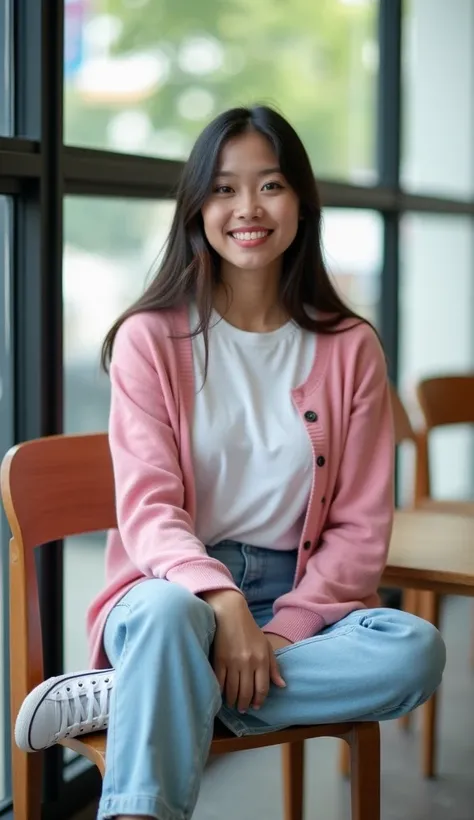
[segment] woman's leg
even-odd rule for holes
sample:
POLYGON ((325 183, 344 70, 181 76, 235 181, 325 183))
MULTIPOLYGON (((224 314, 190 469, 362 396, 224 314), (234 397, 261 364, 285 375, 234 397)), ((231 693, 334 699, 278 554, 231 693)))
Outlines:
POLYGON ((246 716, 223 705, 221 715, 225 723, 239 734, 256 733, 290 725, 351 721, 387 720, 400 717, 426 701, 440 684, 445 662, 445 646, 440 634, 430 623, 404 612, 388 609, 355 611, 317 636, 290 646, 276 652, 281 673, 287 684, 286 689, 272 688, 266 701, 258 712, 250 710, 246 716))
POLYGON ((110 613, 105 630, 104 643, 109 660, 116 670, 114 688, 111 696, 105 776, 98 817, 144 816, 166 820, 179 820, 190 817, 197 798, 202 770, 207 758, 213 730, 213 722, 221 703, 219 688, 208 658, 215 629, 213 610, 201 599, 175 584, 151 578, 135 586, 110 613))

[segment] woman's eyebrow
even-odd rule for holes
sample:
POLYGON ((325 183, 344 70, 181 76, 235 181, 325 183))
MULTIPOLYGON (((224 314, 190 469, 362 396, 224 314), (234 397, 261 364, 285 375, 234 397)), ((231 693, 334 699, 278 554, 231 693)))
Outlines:
MULTIPOLYGON (((257 172, 257 175, 261 177, 269 175, 273 173, 281 173, 281 169, 277 166, 274 167, 263 169, 257 172)), ((239 175, 234 172, 223 170, 216 172, 216 177, 234 177, 239 175)))

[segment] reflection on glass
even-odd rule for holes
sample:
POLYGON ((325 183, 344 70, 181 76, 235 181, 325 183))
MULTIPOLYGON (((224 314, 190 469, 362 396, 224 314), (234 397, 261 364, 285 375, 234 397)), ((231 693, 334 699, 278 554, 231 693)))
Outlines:
POLYGON ((2 0, 0 7, 0 135, 5 136, 10 136, 13 132, 13 55, 12 50, 13 38, 12 15, 12 5, 11 0, 2 0))
MULTIPOLYGON (((64 427, 66 432, 85 432, 107 430, 109 404, 109 379, 99 371, 99 352, 104 336, 115 320, 143 291, 147 274, 153 269, 170 227, 175 203, 77 197, 66 199, 64 216, 65 236, 63 285, 64 317, 64 427)), ((104 535, 69 538, 65 544, 64 567, 65 669, 72 669, 87 666, 87 653, 85 631, 85 613, 88 602, 103 586, 103 559, 104 535)))
POLYGON ((474 192, 474 97, 472 89, 474 42, 474 0, 467 0, 451 5, 443 0, 408 0, 404 3, 403 58, 403 144, 401 178, 404 185, 411 190, 420 190, 428 193, 470 198, 474 192))
POLYGON ((259 101, 276 105, 296 126, 308 147, 316 174, 373 182, 374 170, 375 93, 378 64, 376 25, 379 4, 374 0, 335 0, 331 2, 295 0, 291 3, 276 3, 272 0, 234 0, 228 3, 188 0, 172 3, 114 0, 65 0, 65 130, 67 143, 172 158, 185 158, 196 135, 211 117, 227 107, 259 101))
POLYGON ((327 267, 339 292, 349 306, 377 326, 382 257, 383 225, 381 217, 378 213, 356 209, 346 209, 326 208, 323 215, 322 240, 327 267))
MULTIPOLYGON (((418 380, 428 376, 471 371, 473 350, 472 321, 472 307, 474 303, 473 260, 473 226, 469 217, 453 217, 434 215, 406 215, 402 221, 401 276, 399 301, 401 329, 400 340, 400 387, 402 395, 415 421, 420 420, 415 398, 415 387, 418 380)), ((463 429, 441 428, 433 432, 430 451, 434 496, 441 498, 469 498, 472 488, 472 432, 463 429)), ((404 485, 411 486, 408 477, 404 485)))
MULTIPOLYGON (((5 197, 0 197, 0 317, 2 317, 0 339, 0 459, 14 442, 13 416, 13 363, 12 344, 13 330, 10 323, 12 311, 11 272, 11 245, 12 247, 10 201, 5 197)), ((7 777, 7 764, 10 751, 10 732, 7 724, 8 706, 6 699, 7 688, 6 683, 9 672, 8 651, 8 620, 7 568, 9 531, 2 507, 0 513, 0 802, 10 794, 10 784, 7 777)))

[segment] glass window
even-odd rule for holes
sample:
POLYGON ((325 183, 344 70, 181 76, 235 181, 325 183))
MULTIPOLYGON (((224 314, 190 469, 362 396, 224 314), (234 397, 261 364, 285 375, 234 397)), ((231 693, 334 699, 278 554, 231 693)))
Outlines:
POLYGON ((365 182, 374 180, 374 151, 378 50, 376 26, 378 7, 376 0, 295 0, 291 3, 276 3, 272 0, 196 3, 192 0, 167 3, 154 0, 108 0, 65 0, 65 134, 67 143, 172 158, 185 158, 196 135, 213 116, 227 107, 259 101, 276 105, 295 125, 308 147, 316 174, 365 182))
MULTIPOLYGON (((148 201, 72 197, 65 200, 64 227, 65 235, 63 287, 64 311, 64 327, 65 431, 69 433, 103 431, 107 429, 109 406, 109 379, 99 371, 100 346, 106 333, 120 313, 133 302, 143 290, 148 273, 152 270, 170 227, 175 203, 167 201, 156 202, 148 201)), ((87 651, 85 629, 85 612, 89 601, 103 586, 104 562, 103 558, 104 534, 95 534, 66 539, 64 556, 65 669, 87 668, 87 651)))
MULTIPOLYGON (((0 197, 0 379, 0 459, 14 442, 13 417, 13 363, 12 356, 13 330, 11 324, 12 315, 11 256, 12 243, 10 203, 6 197, 0 197)), ((0 671, 0 802, 9 795, 10 789, 9 776, 10 764, 9 757, 10 743, 8 689, 9 664, 8 659, 8 545, 9 533, 2 505, 0 507, 0 671)))
POLYGON ((13 120, 13 40, 12 17, 12 9, 11 0, 3 0, 0 9, 0 136, 8 136, 12 134, 13 120))
POLYGON ((379 213, 357 209, 348 209, 326 208, 323 215, 322 239, 327 267, 341 295, 351 308, 375 325, 378 323, 378 312, 383 245, 383 222, 379 213))
POLYGON ((401 175, 402 183, 408 188, 436 194, 470 198, 474 191, 474 98, 472 84, 474 73, 474 0, 463 0, 450 4, 442 0, 409 0, 405 3, 403 55, 403 145, 401 175))
MULTIPOLYGON (((405 216, 402 222, 401 243, 401 277, 399 297, 401 331, 400 340, 400 387, 402 395, 415 420, 419 420, 414 391, 417 381, 423 377, 472 371, 474 340, 472 329, 472 307, 474 303, 473 256, 473 224, 469 217, 455 217, 416 214, 405 216)), ((469 498, 472 490, 472 432, 466 429, 441 428, 433 433, 430 453, 433 478, 432 495, 441 498, 469 498)), ((406 474, 405 486, 411 487, 411 482, 406 474)))

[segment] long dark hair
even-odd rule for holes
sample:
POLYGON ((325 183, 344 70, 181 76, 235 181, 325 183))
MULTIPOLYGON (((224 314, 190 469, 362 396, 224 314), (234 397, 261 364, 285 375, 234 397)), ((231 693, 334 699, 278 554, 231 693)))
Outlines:
POLYGON ((302 328, 318 333, 338 332, 341 319, 353 319, 357 322, 365 321, 345 305, 331 281, 324 263, 321 245, 321 204, 308 155, 295 130, 280 114, 266 106, 256 106, 249 108, 233 108, 219 115, 206 127, 198 138, 185 165, 177 192, 175 213, 159 269, 141 297, 119 317, 108 333, 103 343, 101 361, 103 368, 108 371, 115 337, 123 321, 139 312, 173 308, 195 299, 201 322, 192 335, 203 332, 207 352, 214 288, 219 279, 219 258, 208 242, 204 232, 201 208, 211 192, 221 149, 229 139, 251 130, 258 132, 268 139, 279 161, 281 171, 299 199, 301 218, 296 237, 284 255, 280 285, 281 303, 290 317, 302 328), (305 310, 306 305, 325 317, 312 318, 305 310))

